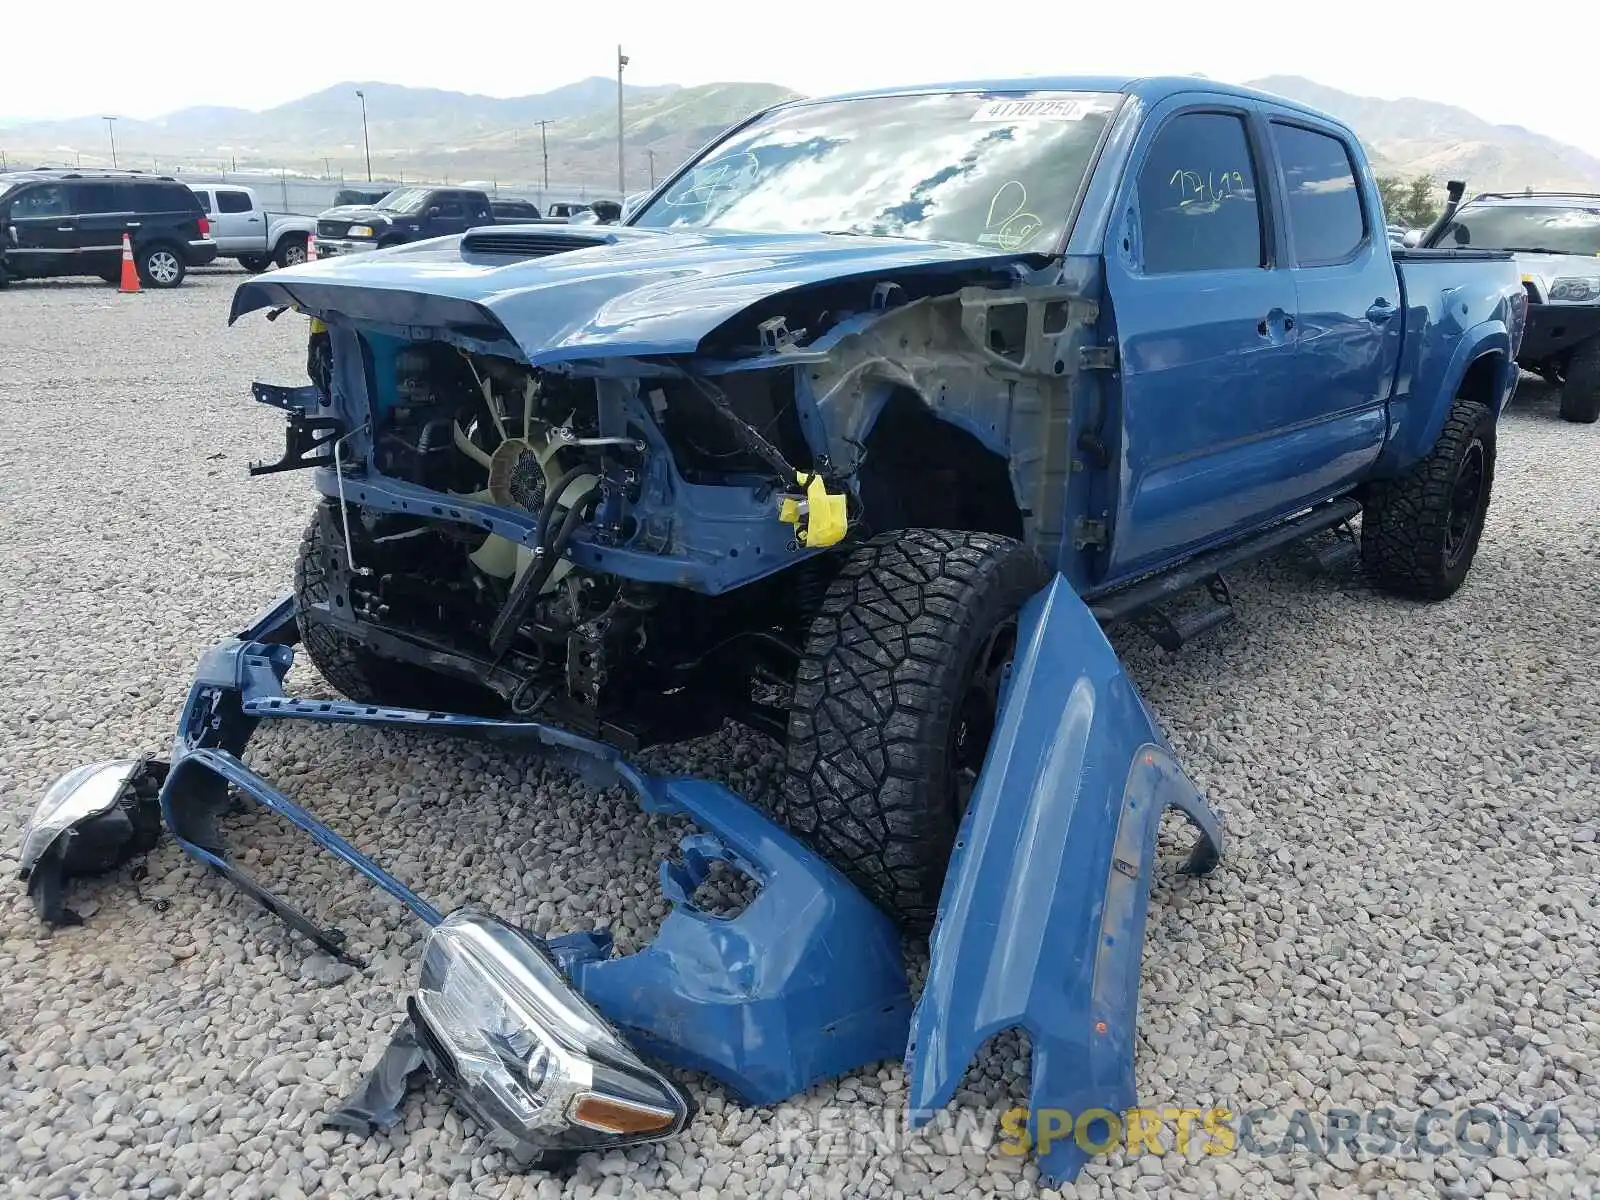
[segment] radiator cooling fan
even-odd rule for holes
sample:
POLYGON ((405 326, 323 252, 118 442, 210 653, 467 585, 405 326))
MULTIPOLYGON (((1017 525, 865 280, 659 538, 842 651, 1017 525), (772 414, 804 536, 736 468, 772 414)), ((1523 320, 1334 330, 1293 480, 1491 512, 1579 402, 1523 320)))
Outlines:
MULTIPOLYGON (((472 369, 494 429, 491 433, 474 420, 469 431, 454 421, 451 432, 456 449, 487 471, 487 487, 461 498, 490 501, 498 505, 538 514, 546 508, 551 490, 568 480, 552 511, 569 509, 599 484, 593 473, 570 474, 577 452, 558 437, 549 423, 535 416, 540 396, 539 380, 530 377, 523 382, 520 432, 511 432, 514 422, 495 394, 491 381, 472 369), (474 436, 499 437, 492 450, 480 445, 474 436)), ((518 582, 534 560, 531 548, 496 534, 490 534, 468 558, 479 570, 492 577, 518 582)), ((556 562, 540 593, 552 591, 572 568, 565 559, 556 562)))

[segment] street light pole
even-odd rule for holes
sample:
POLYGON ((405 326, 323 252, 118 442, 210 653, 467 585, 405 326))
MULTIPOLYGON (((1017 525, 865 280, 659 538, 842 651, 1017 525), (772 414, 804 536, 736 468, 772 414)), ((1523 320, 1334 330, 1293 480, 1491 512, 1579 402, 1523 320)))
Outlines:
POLYGON ((541 146, 543 165, 543 191, 547 192, 549 188, 549 160, 546 129, 551 122, 545 119, 541 119, 536 122, 540 129, 541 137, 541 146))
POLYGON ((112 164, 114 170, 117 166, 117 160, 114 130, 114 124, 117 118, 110 116, 106 116, 102 118, 107 124, 110 141, 112 164))
POLYGON ((630 61, 623 53, 620 43, 617 48, 617 153, 618 187, 619 198, 625 194, 624 145, 624 110, 623 69, 630 61))
POLYGON ((649 185, 652 190, 655 185, 654 150, 647 148, 646 152, 648 161, 649 171, 649 185))
POLYGON ((367 113, 365 104, 364 91, 357 89, 356 94, 360 100, 361 104, 363 131, 363 139, 368 183, 372 182, 372 172, 368 131, 367 113))

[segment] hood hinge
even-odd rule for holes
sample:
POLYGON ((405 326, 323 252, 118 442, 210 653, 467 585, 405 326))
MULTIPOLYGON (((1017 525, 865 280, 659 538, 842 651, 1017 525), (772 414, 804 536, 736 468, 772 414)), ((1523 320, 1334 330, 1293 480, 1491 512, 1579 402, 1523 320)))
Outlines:
POLYGON ((1073 538, 1074 548, 1078 550, 1107 545, 1109 530, 1107 520, 1080 517, 1075 520, 1073 527, 1073 538))

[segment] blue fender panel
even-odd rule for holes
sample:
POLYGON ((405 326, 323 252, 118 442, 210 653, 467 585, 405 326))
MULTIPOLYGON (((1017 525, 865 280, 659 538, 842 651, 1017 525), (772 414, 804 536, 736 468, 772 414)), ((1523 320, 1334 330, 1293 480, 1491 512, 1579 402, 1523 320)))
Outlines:
POLYGON ((956 843, 932 937, 929 977, 913 1018, 907 1057, 912 1127, 924 1124, 949 1101, 969 1062, 989 1038, 1011 1027, 1022 1027, 1032 1039, 1029 1143, 1038 1146, 1039 1115, 1057 1109, 1047 1133, 1093 1109, 1113 1117, 1087 1126, 1082 1140, 1073 1137, 1074 1124, 1039 1148, 1041 1172, 1053 1182, 1074 1178, 1089 1155, 1080 1142, 1102 1145, 1120 1132, 1120 1115, 1134 1105, 1133 1049, 1143 935, 1160 814, 1170 805, 1182 811, 1200 832, 1187 869, 1203 873, 1221 858, 1222 834, 1218 821, 1180 769, 1095 619, 1064 578, 1058 577, 1022 609, 1017 650, 990 750, 956 843))
POLYGON ((1519 374, 1513 358, 1511 334, 1497 317, 1481 323, 1466 331, 1456 344, 1448 361, 1435 370, 1420 370, 1413 379, 1411 391, 1404 398, 1392 401, 1389 407, 1390 433, 1372 473, 1377 478, 1403 474, 1429 453, 1440 435, 1465 376, 1476 360, 1492 353, 1501 357, 1494 385, 1492 406, 1497 418, 1515 391, 1519 374))

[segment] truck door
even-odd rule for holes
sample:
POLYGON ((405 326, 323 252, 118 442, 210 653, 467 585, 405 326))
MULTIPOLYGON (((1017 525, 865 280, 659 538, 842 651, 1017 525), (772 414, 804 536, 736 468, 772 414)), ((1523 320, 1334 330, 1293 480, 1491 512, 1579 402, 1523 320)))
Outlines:
POLYGON ((241 189, 220 187, 215 190, 215 211, 210 217, 213 238, 218 244, 219 253, 226 255, 242 253, 251 254, 263 254, 266 250, 266 228, 263 214, 253 202, 251 194, 241 189))
POLYGON ((1296 303, 1293 275, 1278 260, 1268 188, 1270 163, 1253 103, 1229 97, 1196 94, 1175 97, 1152 108, 1125 172, 1106 235, 1105 270, 1119 360, 1112 402, 1120 407, 1121 442, 1105 582, 1112 582, 1250 526, 1299 488, 1299 473, 1271 436, 1283 426, 1281 406, 1295 379, 1296 303))
POLYGON ((1295 116, 1269 119, 1269 140, 1275 157, 1287 239, 1287 258, 1296 287, 1298 318, 1295 371, 1302 383, 1280 399, 1285 424, 1300 431, 1296 444, 1306 461, 1304 492, 1325 494, 1353 482, 1378 455, 1387 432, 1387 402, 1398 363, 1403 323, 1398 279, 1380 212, 1369 212, 1356 165, 1360 160, 1342 131, 1295 116))
POLYGON ((459 194, 454 192, 437 192, 431 199, 425 231, 426 237, 435 237, 464 232, 467 226, 466 209, 459 194))

